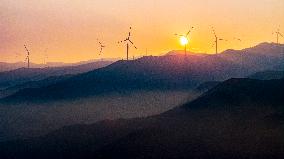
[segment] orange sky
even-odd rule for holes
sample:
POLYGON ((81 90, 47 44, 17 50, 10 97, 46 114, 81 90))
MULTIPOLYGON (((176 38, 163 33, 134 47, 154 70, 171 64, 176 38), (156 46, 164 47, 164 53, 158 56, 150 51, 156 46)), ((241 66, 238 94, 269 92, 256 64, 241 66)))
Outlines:
MULTIPOLYGON (((104 57, 125 57, 125 46, 117 44, 117 41, 124 39, 127 34, 129 26, 133 26, 133 40, 136 44, 139 50, 130 49, 130 56, 134 55, 137 56, 145 54, 146 48, 148 48, 148 54, 157 55, 173 50, 183 49, 174 33, 180 33, 181 34, 186 32, 190 26, 196 27, 191 36, 190 46, 190 50, 194 52, 203 52, 214 53, 214 48, 212 47, 213 35, 210 26, 214 26, 217 33, 220 37, 228 40, 228 42, 221 42, 219 50, 221 51, 229 48, 238 49, 249 47, 264 41, 275 41, 276 37, 271 33, 279 28, 284 33, 284 0, 142 0, 26 0, 1 0, 0 9, 0 61, 12 62, 25 60, 25 51, 23 45, 27 44, 31 51, 31 62, 42 63, 43 61, 46 48, 48 48, 48 61, 74 62, 92 59, 99 58, 99 46, 96 40, 98 37, 107 46, 104 52, 104 57), (242 42, 233 39, 234 37, 241 38, 242 42)), ((280 38, 280 42, 284 43, 284 38, 280 38)))

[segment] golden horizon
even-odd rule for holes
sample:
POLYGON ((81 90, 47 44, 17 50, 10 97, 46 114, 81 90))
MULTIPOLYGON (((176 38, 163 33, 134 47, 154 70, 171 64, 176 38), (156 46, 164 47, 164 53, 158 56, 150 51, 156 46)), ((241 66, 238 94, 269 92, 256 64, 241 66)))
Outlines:
MULTIPOLYGON (((26 54, 24 47, 26 43, 31 53, 31 62, 38 63, 57 61, 68 63, 104 58, 125 58, 126 45, 116 43, 127 37, 130 25, 132 28, 132 40, 138 48, 137 50, 131 47, 129 57, 147 55, 160 55, 172 50, 183 50, 183 46, 174 34, 187 32, 190 26, 194 26, 194 29, 189 36, 190 41, 187 47, 190 52, 207 53, 211 54, 215 53, 214 42, 214 36, 212 32, 213 26, 218 37, 226 40, 219 42, 219 52, 229 49, 235 49, 237 50, 254 46, 262 42, 276 42, 276 34, 271 34, 279 29, 284 33, 284 1, 280 0, 223 0, 215 1, 203 0, 199 1, 189 0, 186 1, 182 0, 146 0, 142 2, 138 0, 124 0, 118 1, 114 0, 98 1, 89 0, 81 1, 73 0, 47 1, 29 0, 31 1, 19 0, 3 0, 1 6, 2 14, 0 14, 0 41, 1 45, 0 50, 0 61, 5 62, 11 62, 24 61, 26 54), (103 56, 99 55, 100 50, 97 38, 106 46, 103 51, 103 56)), ((283 44, 284 38, 280 37, 279 40, 283 44)))

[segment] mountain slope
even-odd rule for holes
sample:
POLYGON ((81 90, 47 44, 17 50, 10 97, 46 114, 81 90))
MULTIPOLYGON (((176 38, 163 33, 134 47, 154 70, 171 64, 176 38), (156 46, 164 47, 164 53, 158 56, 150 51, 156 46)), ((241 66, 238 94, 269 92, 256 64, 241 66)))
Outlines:
POLYGON ((7 101, 12 100, 12 101, 26 99, 32 101, 37 100, 64 99, 77 98, 94 95, 111 92, 129 90, 142 90, 165 89, 187 89, 192 88, 197 84, 203 81, 218 79, 222 79, 223 80, 231 76, 238 75, 240 71, 238 66, 222 59, 209 56, 208 58, 204 58, 197 56, 188 56, 188 60, 183 56, 162 56, 160 57, 146 57, 133 61, 119 61, 107 67, 75 76, 67 80, 45 87, 38 89, 23 90, 5 99, 7 101))
POLYGON ((283 67, 284 53, 284 44, 268 43, 265 42, 253 47, 240 50, 227 50, 220 54, 221 57, 234 63, 237 63, 241 65, 244 69, 248 68, 256 71, 257 72, 261 71, 259 68, 262 68, 262 71, 274 69, 279 69, 282 65, 283 67))
POLYGON ((255 79, 266 80, 275 79, 279 79, 284 78, 284 71, 265 71, 261 72, 258 72, 247 77, 250 78, 255 79))
POLYGON ((54 76, 48 77, 42 80, 33 81, 29 81, 24 83, 15 85, 7 88, 5 89, 0 90, 0 99, 11 95, 21 90, 29 88, 36 88, 45 87, 67 79, 73 76, 74 75, 64 75, 60 76, 54 76))
POLYGON ((0 89, 4 89, 12 86, 22 84, 29 81, 34 81, 41 80, 47 78, 51 76, 57 76, 71 74, 75 74, 87 72, 98 68, 104 67, 112 63, 113 62, 105 61, 100 61, 102 62, 97 62, 79 65, 77 66, 55 67, 39 68, 32 68, 28 69, 26 68, 22 68, 10 71, 0 73, 0 89))
MULTIPOLYGON (((102 59, 96 59, 84 61, 79 62, 75 63, 71 63, 57 62, 47 62, 46 64, 42 64, 30 63, 30 68, 38 68, 55 67, 62 67, 77 66, 86 64, 99 62, 102 61, 107 61, 112 62, 120 60, 120 58, 104 58, 102 59)), ((14 63, 0 62, 0 72, 4 72, 11 71, 16 69, 23 68, 27 67, 27 63, 25 62, 18 62, 14 63)))
POLYGON ((29 157, 48 158, 137 158, 199 158, 204 159, 219 158, 223 159, 236 158, 248 158, 255 159, 270 158, 279 159, 283 157, 284 153, 284 91, 284 79, 278 80, 263 81, 248 79, 231 79, 220 84, 206 93, 195 101, 185 104, 178 108, 157 116, 145 118, 127 120, 105 121, 90 125, 77 125, 63 128, 43 137, 26 140, 6 142, 0 144, 0 153, 3 158, 8 158, 12 153, 15 158, 29 157))
POLYGON ((217 85, 221 83, 222 82, 216 81, 210 81, 202 83, 199 85, 199 86, 195 88, 196 91, 201 92, 205 92, 213 88, 217 85))
POLYGON ((113 92, 129 90, 174 89, 191 89, 204 82, 209 81, 223 81, 230 78, 237 78, 246 77, 250 74, 268 69, 284 62, 284 59, 279 58, 283 54, 279 48, 284 48, 284 45, 280 45, 272 43, 263 43, 255 47, 237 51, 238 50, 229 50, 217 55, 198 55, 190 54, 186 56, 178 54, 172 55, 173 53, 163 56, 156 57, 152 56, 146 57, 131 61, 118 61, 107 67, 75 76, 67 80, 38 89, 24 90, 10 96, 4 101, 23 101, 21 100, 36 101, 67 99, 78 98, 113 92))

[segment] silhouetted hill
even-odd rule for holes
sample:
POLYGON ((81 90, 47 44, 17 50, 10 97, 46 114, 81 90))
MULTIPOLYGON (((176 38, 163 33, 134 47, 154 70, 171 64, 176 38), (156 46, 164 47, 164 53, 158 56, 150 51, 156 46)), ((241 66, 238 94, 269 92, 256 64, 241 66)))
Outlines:
MULTIPOLYGON (((0 72, 10 71, 13 70, 26 67, 27 65, 28 64, 24 62, 8 63, 4 62, 0 62, 0 72)), ((30 63, 30 67, 35 68, 39 68, 44 67, 43 65, 39 64, 30 63)))
POLYGON ((261 81, 250 79, 231 79, 220 84, 209 91, 199 98, 163 114, 156 116, 145 118, 127 120, 105 121, 89 125, 78 125, 65 127, 45 136, 37 138, 0 143, 0 153, 2 158, 22 158, 26 157, 47 158, 128 158, 134 159, 147 158, 189 158, 210 159, 214 158, 228 159, 235 158, 242 159, 246 158, 257 159, 279 159, 283 157, 284 153, 284 105, 284 79, 278 80, 261 81))
MULTIPOLYGON (((30 68, 38 68, 55 67, 61 67, 76 66, 93 63, 105 61, 106 62, 114 62, 120 60, 120 58, 105 58, 101 59, 96 59, 84 61, 81 61, 76 63, 72 63, 56 62, 47 62, 46 64, 42 64, 30 63, 30 68)), ((14 63, 0 62, 0 72, 3 72, 10 71, 22 68, 26 68, 27 67, 27 63, 25 62, 16 62, 14 63)))
POLYGON ((217 85, 221 83, 222 82, 216 81, 210 81, 202 83, 199 85, 199 86, 195 88, 196 91, 201 92, 205 92, 213 88, 217 85))
POLYGON ((5 99, 7 101, 27 100, 31 101, 38 100, 63 99, 78 98, 112 92, 118 92, 128 90, 142 90, 165 89, 189 89, 194 87, 201 82, 215 79, 222 80, 226 79, 230 77, 239 75, 241 71, 238 66, 219 58, 209 56, 208 58, 204 58, 192 55, 188 56, 186 60, 184 56, 177 56, 145 57, 132 61, 119 61, 104 68, 75 76, 61 82, 45 87, 38 89, 25 89, 5 99))
POLYGON ((186 56, 178 54, 174 55, 154 56, 143 57, 132 61, 119 61, 102 69, 96 70, 75 76, 69 79, 43 88, 26 90, 21 91, 5 99, 7 101, 17 101, 26 100, 30 101, 41 100, 52 100, 77 98, 101 94, 105 93, 129 90, 142 90, 165 89, 190 89, 196 87, 200 84, 207 81, 223 81, 227 79, 235 77, 236 78, 246 77, 253 73, 265 70, 284 62, 284 59, 278 58, 281 54, 281 49, 284 45, 263 43, 255 47, 237 51, 235 50, 229 50, 217 55, 198 55, 190 54, 186 56))
POLYGON ((255 79, 266 80, 275 79, 279 79, 284 78, 284 71, 265 71, 261 72, 258 72, 247 77, 250 78, 255 79))
POLYGON ((260 43, 260 44, 250 48, 245 49, 243 50, 246 54, 246 52, 251 53, 258 54, 259 56, 259 54, 267 56, 273 56, 279 58, 283 58, 284 50, 284 44, 271 43, 265 42, 264 43, 260 43))
POLYGON ((284 100, 284 91, 282 90, 284 81, 283 79, 279 80, 268 80, 268 81, 249 79, 231 79, 226 81, 210 90, 203 95, 202 94, 202 98, 196 100, 190 103, 190 106, 194 105, 198 105, 202 106, 203 105, 215 107, 219 104, 241 105, 241 104, 253 102, 253 103, 261 105, 266 105, 264 104, 270 105, 274 104, 278 105, 282 105, 284 100), (265 98, 259 98, 263 96, 265 98))
POLYGON ((245 69, 249 68, 250 70, 254 70, 257 72, 266 70, 277 69, 281 68, 282 65, 283 67, 284 55, 284 45, 282 44, 270 43, 262 43, 258 45, 257 46, 245 49, 239 50, 227 50, 220 54, 218 55, 221 56, 221 57, 234 63, 238 63, 239 64, 245 69), (258 69, 262 67, 262 70, 258 69))
POLYGON ((29 81, 24 83, 12 86, 5 89, 0 90, 0 98, 3 98, 13 94, 19 91, 20 90, 30 88, 39 88, 48 86, 67 79, 73 76, 74 75, 63 75, 61 76, 54 76, 48 77, 42 80, 33 81, 29 81))
POLYGON ((14 70, 0 73, 0 88, 3 89, 16 85, 22 84, 29 81, 34 81, 41 80, 47 78, 51 76, 57 76, 71 74, 75 74, 87 72, 98 68, 104 67, 112 63, 113 62, 105 61, 101 61, 99 62, 89 63, 76 66, 57 67, 37 68, 31 68, 29 69, 25 68, 21 68, 14 70))

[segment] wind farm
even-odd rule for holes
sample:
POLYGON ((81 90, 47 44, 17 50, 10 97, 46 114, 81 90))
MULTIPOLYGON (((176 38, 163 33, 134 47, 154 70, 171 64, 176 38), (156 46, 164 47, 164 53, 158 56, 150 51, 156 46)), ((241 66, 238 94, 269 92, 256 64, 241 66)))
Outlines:
POLYGON ((0 27, 0 159, 23 159, 27 158, 54 159, 114 159, 118 158, 133 159, 249 159, 281 159, 284 155, 284 95, 284 42, 282 30, 284 16, 283 12, 284 2, 280 0, 220 0, 216 1, 174 0, 150 0, 140 1, 136 0, 78 1, 67 0, 51 1, 2 0, 1 5, 0 27))

